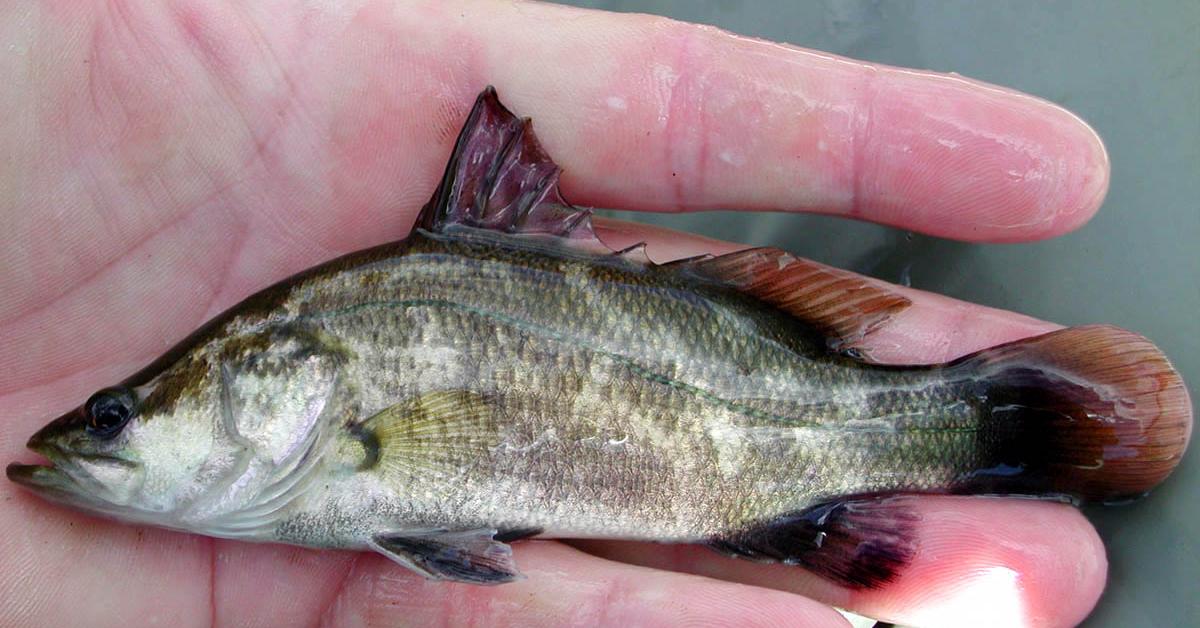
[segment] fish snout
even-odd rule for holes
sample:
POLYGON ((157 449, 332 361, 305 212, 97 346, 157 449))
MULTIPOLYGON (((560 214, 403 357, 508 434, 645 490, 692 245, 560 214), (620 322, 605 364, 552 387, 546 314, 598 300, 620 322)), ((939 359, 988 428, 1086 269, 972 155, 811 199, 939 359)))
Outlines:
POLYGON ((36 452, 46 455, 48 449, 67 449, 66 444, 78 440, 79 436, 83 435, 86 424, 83 408, 80 407, 66 413, 47 424, 32 435, 25 444, 27 448, 36 452))
POLYGON ((33 434, 26 443, 27 448, 44 457, 45 461, 35 464, 11 463, 5 468, 8 479, 51 500, 78 506, 94 507, 111 501, 113 486, 123 486, 137 470, 138 465, 114 450, 112 442, 97 438, 89 432, 86 411, 81 407, 66 413, 50 422, 33 434))

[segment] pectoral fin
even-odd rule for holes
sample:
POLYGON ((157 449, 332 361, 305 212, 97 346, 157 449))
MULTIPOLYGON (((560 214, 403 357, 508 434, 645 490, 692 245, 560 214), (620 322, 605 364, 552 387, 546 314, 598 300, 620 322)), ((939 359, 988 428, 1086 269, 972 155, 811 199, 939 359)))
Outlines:
POLYGON ((350 434, 362 444, 364 454, 358 470, 378 469, 390 474, 429 477, 445 477, 460 473, 470 465, 489 455, 489 450, 497 444, 497 434, 495 400, 476 392, 465 390, 430 391, 404 400, 350 427, 350 434))
POLYGON ((513 560, 511 546, 496 540, 497 529, 478 529, 459 531, 435 529, 381 533, 372 538, 371 547, 392 560, 431 579, 483 585, 503 584, 521 578, 513 560))

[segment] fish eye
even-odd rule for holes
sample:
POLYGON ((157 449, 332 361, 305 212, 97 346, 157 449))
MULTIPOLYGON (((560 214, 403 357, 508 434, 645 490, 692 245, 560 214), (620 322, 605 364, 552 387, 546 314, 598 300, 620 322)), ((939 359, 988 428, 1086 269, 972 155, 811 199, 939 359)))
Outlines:
POLYGON ((124 388, 109 388, 100 391, 91 396, 85 404, 86 432, 100 439, 108 439, 116 436, 135 414, 135 401, 133 392, 124 388))

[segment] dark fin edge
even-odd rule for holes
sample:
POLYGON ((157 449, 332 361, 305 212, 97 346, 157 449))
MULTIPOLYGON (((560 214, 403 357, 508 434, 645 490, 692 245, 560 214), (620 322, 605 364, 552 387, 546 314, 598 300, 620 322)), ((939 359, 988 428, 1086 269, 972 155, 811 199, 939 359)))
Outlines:
POLYGON ((735 288, 773 305, 816 328, 828 338, 832 349, 839 350, 849 349, 912 304, 908 298, 884 285, 854 273, 796 257, 785 251, 773 248, 754 248, 715 257, 704 256, 670 263, 682 271, 735 288))
POLYGON ((561 197, 558 188, 560 170, 539 144, 528 118, 518 118, 499 101, 495 89, 489 85, 478 97, 460 133, 440 184, 418 218, 416 226, 431 232, 442 232, 447 226, 455 224, 510 233, 546 234, 571 239, 595 239, 590 220, 590 210, 573 207, 561 197))
POLYGON ((527 527, 523 528, 501 529, 494 535, 494 539, 499 542, 506 543, 510 543, 535 537, 543 533, 544 529, 537 527, 527 527))
POLYGON ((798 565, 838 584, 853 589, 878 589, 896 581, 902 571, 910 562, 916 551, 915 529, 918 518, 905 497, 863 497, 832 501, 731 534, 708 540, 708 545, 721 553, 754 560, 798 565))
POLYGON ((992 412, 979 433, 981 449, 995 466, 969 475, 959 485, 962 492, 985 492, 1064 495, 1082 501, 1115 502, 1139 497, 1164 480, 1180 461, 1189 440, 1193 408, 1181 377, 1155 345, 1140 335, 1112 326, 1094 325, 1070 328, 984 350, 955 362, 950 368, 967 368, 974 377, 982 377, 981 392, 992 412))

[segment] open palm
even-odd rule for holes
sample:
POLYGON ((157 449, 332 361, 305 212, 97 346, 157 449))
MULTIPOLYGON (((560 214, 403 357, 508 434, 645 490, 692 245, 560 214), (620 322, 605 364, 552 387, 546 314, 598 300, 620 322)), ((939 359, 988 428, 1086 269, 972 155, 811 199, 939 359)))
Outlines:
MULTIPOLYGON (((1100 141, 1076 117, 1045 102, 968 80, 873 66, 652 17, 598 13, 536 4, 383 0, 310 4, 293 2, 7 3, 1 6, 0 115, 0 395, 5 413, 0 456, 28 460, 23 440, 45 421, 137 369, 212 315, 281 277, 344 252, 402 237, 438 180, 454 136, 478 89, 493 83, 512 110, 533 117, 545 147, 564 169, 564 192, 578 204, 676 212, 722 207, 829 212, 967 240, 1013 241, 1055 236, 1086 222, 1104 197, 1109 168, 1100 141)), ((350 625, 542 623, 840 625, 830 603, 906 623, 951 624, 963 621, 1071 625, 1088 613, 1103 587, 1106 562, 1097 534, 1072 507, 1024 501, 939 497, 913 498, 922 516, 916 558, 895 584, 878 591, 846 591, 795 568, 734 561, 700 549, 628 543, 519 542, 514 552, 527 580, 495 588, 425 582, 379 556, 231 542, 112 523, 62 510, 3 483, 0 488, 0 617, 15 625, 350 625)), ((888 361, 934 362, 1054 326, 910 290, 915 306, 870 338, 873 357, 888 361)), ((651 256, 660 260, 737 246, 626 224, 602 222, 599 235, 615 247, 647 239, 651 256)))

